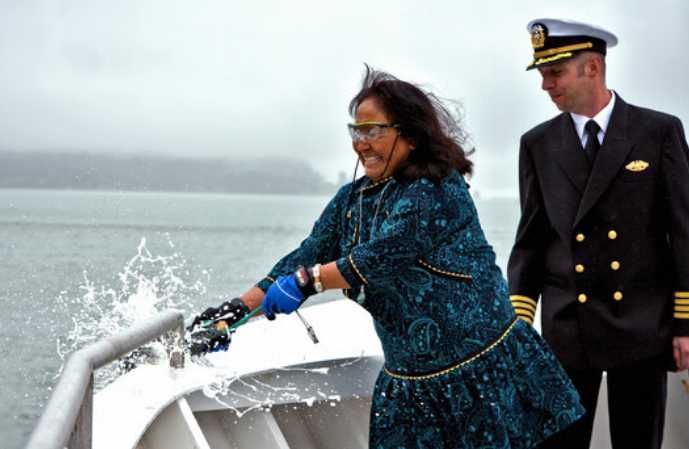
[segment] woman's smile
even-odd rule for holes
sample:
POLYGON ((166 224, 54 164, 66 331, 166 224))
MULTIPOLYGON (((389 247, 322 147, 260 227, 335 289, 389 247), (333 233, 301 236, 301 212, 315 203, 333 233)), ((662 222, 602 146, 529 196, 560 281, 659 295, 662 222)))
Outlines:
POLYGON ((365 168, 374 168, 379 164, 383 164, 384 160, 381 156, 374 154, 369 154, 367 155, 360 155, 360 159, 362 162, 365 168))

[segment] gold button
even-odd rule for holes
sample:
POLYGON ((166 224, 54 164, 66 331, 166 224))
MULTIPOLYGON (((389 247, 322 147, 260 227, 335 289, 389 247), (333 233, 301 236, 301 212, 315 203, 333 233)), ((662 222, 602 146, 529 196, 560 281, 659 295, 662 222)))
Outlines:
POLYGON ((585 268, 584 265, 580 264, 577 264, 575 267, 575 269, 577 273, 581 273, 584 272, 585 268))
POLYGON ((617 233, 615 230, 610 230, 608 233, 608 238, 612 240, 614 240, 616 239, 618 234, 617 233))
POLYGON ((618 301, 622 300, 623 296, 622 292, 618 291, 615 291, 613 295, 614 300, 618 301))
POLYGON ((584 293, 578 295, 578 301, 583 304, 584 303, 586 302, 588 298, 587 297, 584 293))
POLYGON ((612 270, 613 270, 617 271, 620 267, 620 262, 616 261, 612 261, 610 265, 612 270))
POLYGON ((585 240, 585 235, 581 233, 580 233, 576 235, 576 240, 577 242, 581 242, 585 240))

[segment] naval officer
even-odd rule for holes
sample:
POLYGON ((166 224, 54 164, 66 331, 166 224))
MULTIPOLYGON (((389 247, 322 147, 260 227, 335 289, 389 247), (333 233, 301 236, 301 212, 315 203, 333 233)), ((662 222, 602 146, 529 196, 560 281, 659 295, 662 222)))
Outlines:
POLYGON ((534 55, 528 68, 540 71, 542 88, 562 113, 528 131, 521 137, 519 166, 521 217, 508 267, 509 285, 512 303, 518 315, 532 324, 540 297, 543 334, 575 383, 587 412, 584 418, 542 445, 547 448, 589 448, 598 391, 604 370, 607 374, 611 440, 614 448, 659 448, 662 440, 668 367, 685 370, 689 365, 689 170, 687 145, 681 121, 674 116, 629 104, 606 86, 606 51, 618 43, 615 35, 599 27, 567 20, 539 19, 528 23, 534 55))

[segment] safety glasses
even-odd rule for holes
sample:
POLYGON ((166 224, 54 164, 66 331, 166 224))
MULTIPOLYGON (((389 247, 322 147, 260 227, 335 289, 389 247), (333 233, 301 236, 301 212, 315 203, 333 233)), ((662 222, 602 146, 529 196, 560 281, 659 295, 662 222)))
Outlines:
POLYGON ((387 129, 390 128, 398 128, 399 124, 393 124, 371 121, 366 122, 360 122, 348 124, 348 129, 353 142, 366 141, 373 141, 379 139, 384 136, 387 129))

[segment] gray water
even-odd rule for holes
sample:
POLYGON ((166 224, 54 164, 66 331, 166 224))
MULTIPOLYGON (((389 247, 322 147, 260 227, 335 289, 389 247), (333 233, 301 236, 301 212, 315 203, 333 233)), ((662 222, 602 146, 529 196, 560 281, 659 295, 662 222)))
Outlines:
MULTIPOLYGON (((3 449, 18 449, 24 445, 55 383, 63 360, 60 354, 111 330, 104 328, 119 325, 111 319, 121 302, 140 294, 142 282, 152 288, 154 294, 189 312, 241 293, 264 275, 278 258, 296 246, 306 235, 329 198, 307 196, 59 191, 19 190, 0 190, 0 409, 0 433, 3 449)), ((486 235, 496 250, 499 265, 504 269, 519 215, 516 199, 493 198, 476 201, 486 235)))

